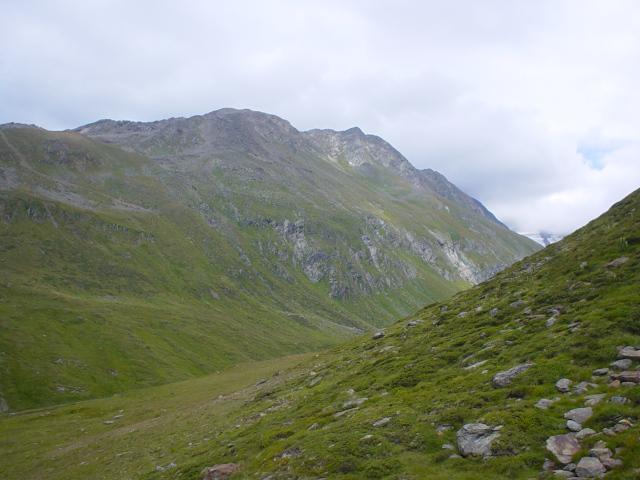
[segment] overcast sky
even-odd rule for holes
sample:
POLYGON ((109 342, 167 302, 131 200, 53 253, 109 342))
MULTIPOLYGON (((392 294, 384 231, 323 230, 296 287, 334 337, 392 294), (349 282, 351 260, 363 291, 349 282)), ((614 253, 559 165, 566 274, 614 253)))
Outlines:
POLYGON ((515 231, 569 233, 605 211, 610 205, 640 187, 640 3, 636 0, 465 0, 315 0, 181 0, 0 0, 0 123, 15 122, 34 124, 52 130, 72 128, 105 118, 145 121, 202 114, 225 107, 248 108, 278 115, 300 130, 327 128, 342 130, 355 126, 386 139, 419 168, 433 168, 480 201, 515 231))

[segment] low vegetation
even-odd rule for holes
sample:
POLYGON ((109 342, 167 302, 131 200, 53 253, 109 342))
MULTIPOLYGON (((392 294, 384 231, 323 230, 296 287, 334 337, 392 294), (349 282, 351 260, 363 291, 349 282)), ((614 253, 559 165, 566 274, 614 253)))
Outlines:
POLYGON ((384 330, 384 335, 365 335, 320 354, 239 367, 217 375, 57 408, 6 416, 0 422, 2 466, 5 478, 87 478, 202 479, 207 467, 232 462, 243 469, 229 478, 288 479, 342 478, 347 479, 536 479, 546 458, 554 458, 545 448, 546 439, 566 432, 564 412, 584 405, 586 395, 604 394, 584 425, 599 433, 583 441, 583 450, 573 458, 583 457, 598 440, 606 440, 608 446, 623 463, 610 474, 611 478, 634 479, 640 470, 640 386, 610 387, 608 378, 592 376, 595 369, 609 367, 623 345, 640 345, 640 191, 636 191, 601 217, 560 242, 513 265, 490 280, 423 309, 384 330), (479 422, 496 428, 500 435, 493 443, 491 458, 461 457, 457 452, 456 433, 463 425, 479 422), (505 387, 494 387, 492 376, 521 364, 534 364, 505 387), (586 383, 587 392, 559 393, 554 383, 563 378, 586 383), (611 436, 601 433, 625 419, 634 426, 611 436), (545 410, 534 406, 542 399, 560 398, 545 410), (625 397, 626 403, 611 401, 613 397, 625 397))

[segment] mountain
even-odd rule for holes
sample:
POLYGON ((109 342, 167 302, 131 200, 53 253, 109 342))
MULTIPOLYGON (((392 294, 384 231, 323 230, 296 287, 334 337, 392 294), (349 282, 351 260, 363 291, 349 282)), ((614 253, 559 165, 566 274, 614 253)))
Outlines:
POLYGON ((427 303, 443 299, 483 280, 540 247, 507 229, 479 204, 434 172, 417 170, 387 142, 357 130, 299 132, 283 119, 257 112, 226 109, 200 116, 145 123, 104 120, 68 132, 51 132, 36 127, 10 124, 0 127, 0 265, 2 270, 0 394, 11 411, 85 399, 201 375, 242 362, 324 349, 354 335, 386 325, 427 303))
POLYGON ((428 479, 440 480, 560 478, 596 478, 635 479, 640 468, 640 378, 638 370, 640 363, 640 189, 578 231, 515 264, 490 279, 378 331, 357 337, 324 353, 308 355, 306 359, 286 358, 235 367, 219 374, 101 399, 0 418, 0 451, 5 479, 41 478, 140 478, 151 480, 220 478, 239 479, 428 479))
POLYGON ((520 233, 543 246, 547 246, 553 243, 560 241, 566 235, 557 235, 551 234, 544 232, 537 233, 520 233))

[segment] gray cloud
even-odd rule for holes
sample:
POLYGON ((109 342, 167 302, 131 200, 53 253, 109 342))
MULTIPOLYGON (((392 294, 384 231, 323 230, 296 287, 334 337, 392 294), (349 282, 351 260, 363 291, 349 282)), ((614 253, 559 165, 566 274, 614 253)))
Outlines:
POLYGON ((566 233, 582 225, 639 186, 640 172, 640 93, 636 90, 640 73, 640 5, 630 0, 603 2, 594 0, 449 2, 402 0, 296 2, 289 0, 227 2, 195 0, 181 2, 105 0, 97 2, 26 0, 5 4, 0 19, 0 122, 34 123, 49 129, 71 128, 103 118, 148 120, 205 113, 223 107, 250 108, 280 115, 299 129, 322 128, 345 129, 356 125, 389 141, 419 168, 434 168, 482 202, 515 230, 566 233))

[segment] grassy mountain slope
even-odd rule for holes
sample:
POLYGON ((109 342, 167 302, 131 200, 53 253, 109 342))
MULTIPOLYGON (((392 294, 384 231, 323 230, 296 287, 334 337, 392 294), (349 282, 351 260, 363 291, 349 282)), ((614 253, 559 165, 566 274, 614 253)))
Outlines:
POLYGON ((173 119, 149 124, 103 121, 72 132, 49 132, 33 127, 7 125, 0 129, 0 266, 2 273, 0 394, 11 411, 89 398, 208 373, 235 363, 327 348, 340 340, 386 324, 432 301, 443 299, 535 250, 536 246, 454 196, 447 199, 400 174, 378 159, 391 159, 413 175, 410 164, 386 143, 378 148, 361 134, 364 150, 354 157, 338 151, 335 156, 279 118, 253 112, 226 111, 190 119, 173 119))
POLYGON ((110 478, 201 479, 204 467, 233 461, 243 469, 231 478, 288 479, 346 478, 397 479, 521 479, 537 477, 545 458, 554 458, 545 448, 546 438, 566 432, 564 412, 583 406, 588 395, 603 394, 601 402, 593 406, 593 415, 582 425, 599 433, 584 440, 574 460, 588 455, 588 450, 601 439, 622 463, 609 478, 635 479, 640 465, 639 416, 640 386, 609 387, 607 376, 592 376, 595 369, 607 367, 618 357, 618 346, 640 345, 640 189, 582 229, 505 270, 488 281, 431 306, 385 329, 385 337, 374 340, 370 333, 294 366, 291 359, 244 370, 245 380, 233 377, 238 371, 110 398, 3 418, 0 424, 5 441, 0 452, 7 468, 6 478, 35 478, 43 473, 42 458, 47 459, 47 478, 87 478, 99 473, 110 478), (443 444, 456 445, 456 430, 474 421, 501 428, 492 446, 493 459, 455 457, 443 444), (492 378, 497 373, 525 363, 534 364, 505 387, 493 387, 492 378), (562 396, 553 385, 561 378, 590 383, 586 392, 562 396), (609 436, 602 431, 628 419, 634 426, 609 436), (560 398, 545 411, 534 406, 540 399, 560 398), (613 397, 628 398, 628 404, 613 403, 613 397), (231 395, 232 383, 241 389, 231 395), (121 413, 124 417, 103 425, 121 413))

